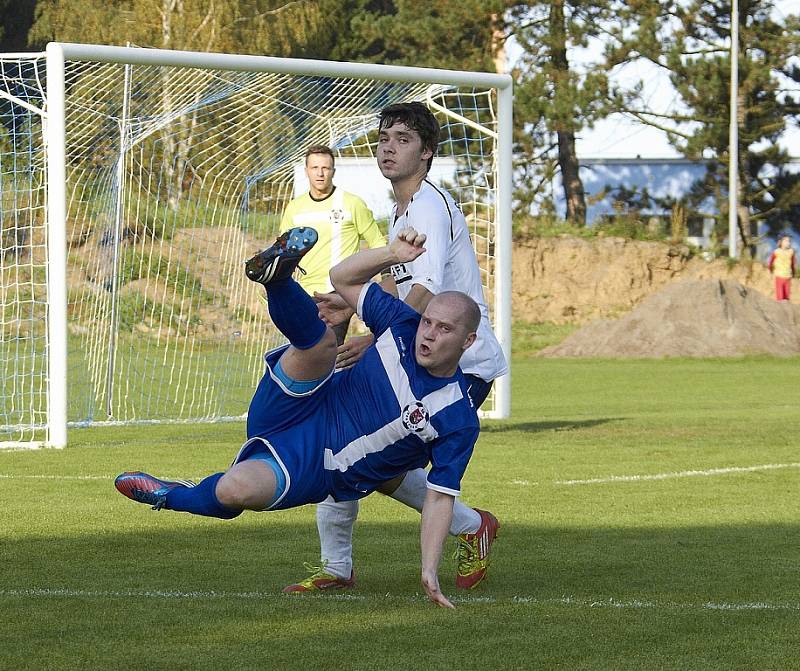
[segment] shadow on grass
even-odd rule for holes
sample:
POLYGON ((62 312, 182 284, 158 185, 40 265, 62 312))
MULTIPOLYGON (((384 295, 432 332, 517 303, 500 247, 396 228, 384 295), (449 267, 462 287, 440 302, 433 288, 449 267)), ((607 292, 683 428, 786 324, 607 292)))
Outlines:
POLYGON ((589 428, 612 422, 626 420, 623 416, 585 420, 556 420, 537 422, 503 422, 490 420, 482 423, 481 428, 482 433, 531 432, 560 431, 570 431, 578 429, 589 428))
MULTIPOLYGON (((139 668, 422 669, 478 668, 505 669, 551 668, 684 668, 790 668, 799 613, 790 609, 748 608, 748 604, 798 604, 800 553, 795 542, 800 526, 763 524, 682 528, 557 529, 510 523, 502 527, 488 580, 465 598, 453 615, 423 601, 418 580, 418 524, 412 518, 407 522, 360 521, 355 548, 358 586, 352 592, 300 597, 281 596, 281 587, 302 577, 302 563, 318 556, 315 529, 308 517, 300 523, 289 514, 248 515, 226 523, 161 513, 151 521, 133 512, 129 529, 10 541, 1 546, 0 608, 8 618, 1 636, 1 668, 106 669, 119 660, 134 659, 139 668), (743 609, 715 610, 707 604, 744 604, 743 609), (469 649, 471 667, 452 664, 469 649)), ((445 555, 441 575, 444 592, 455 597, 453 564, 445 555)))
MULTIPOLYGON (((699 599, 731 601, 800 601, 800 553, 796 541, 800 525, 743 525, 673 528, 602 528, 556 529, 506 523, 496 543, 489 581, 473 594, 501 598, 520 596, 554 598, 566 595, 695 602, 699 599)), ((201 519, 162 511, 152 527, 139 517, 136 530, 4 541, 0 553, 3 569, 0 585, 5 589, 62 588, 81 590, 160 590, 245 592, 252 591, 279 592, 284 585, 303 577, 303 561, 314 562, 318 556, 317 530, 311 520, 293 521, 290 514, 248 514, 230 522, 201 519)), ((360 595, 405 595, 418 593, 419 527, 413 517, 407 522, 359 521, 354 544, 360 595)), ((454 566, 446 550, 442 564, 442 585, 452 585, 454 566)))

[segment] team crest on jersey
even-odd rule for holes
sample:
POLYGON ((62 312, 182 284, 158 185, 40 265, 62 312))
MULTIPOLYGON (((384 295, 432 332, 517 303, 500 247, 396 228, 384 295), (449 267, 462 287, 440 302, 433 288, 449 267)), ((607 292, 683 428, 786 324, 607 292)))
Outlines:
POLYGON ((416 401, 405 406, 402 413, 402 424, 408 430, 417 433, 424 431, 429 422, 429 413, 426 407, 420 401, 416 401))
POLYGON ((341 224, 344 220, 344 211, 340 208, 333 208, 330 212, 330 219, 331 223, 337 224, 341 224))

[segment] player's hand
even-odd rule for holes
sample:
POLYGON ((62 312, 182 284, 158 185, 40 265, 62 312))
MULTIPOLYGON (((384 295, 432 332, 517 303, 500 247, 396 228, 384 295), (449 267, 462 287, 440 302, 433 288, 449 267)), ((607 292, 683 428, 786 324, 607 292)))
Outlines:
POLYGON ((454 609, 455 607, 443 594, 439 587, 438 577, 435 573, 431 574, 427 574, 423 571, 421 580, 424 588, 430 600, 438 606, 445 608, 449 608, 454 609))
POLYGON ((426 239, 425 234, 418 233, 416 230, 410 227, 406 227, 399 231, 396 238, 390 243, 389 248, 397 259, 397 263, 411 262, 417 258, 426 251, 423 246, 426 239))
POLYGON ((320 318, 330 326, 335 326, 344 323, 351 318, 354 313, 352 309, 339 294, 335 292, 325 293, 314 292, 314 299, 317 304, 320 318))
POLYGON ((363 355, 367 348, 373 344, 375 338, 371 335, 366 335, 362 336, 354 336, 343 343, 337 350, 336 369, 344 369, 353 366, 363 355))

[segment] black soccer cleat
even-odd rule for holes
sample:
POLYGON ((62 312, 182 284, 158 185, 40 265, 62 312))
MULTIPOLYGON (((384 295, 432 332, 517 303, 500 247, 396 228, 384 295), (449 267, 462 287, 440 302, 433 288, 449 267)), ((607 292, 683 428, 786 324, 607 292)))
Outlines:
POLYGON ((302 258, 316 243, 318 239, 318 235, 315 229, 308 227, 297 227, 288 230, 277 238, 274 244, 248 260, 245 265, 245 272, 248 279, 266 286, 268 283, 285 279, 290 277, 302 258))

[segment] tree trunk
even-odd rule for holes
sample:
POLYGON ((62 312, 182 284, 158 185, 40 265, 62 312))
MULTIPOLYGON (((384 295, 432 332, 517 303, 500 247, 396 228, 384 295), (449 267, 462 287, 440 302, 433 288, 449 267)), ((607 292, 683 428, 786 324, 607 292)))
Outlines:
POLYGON ((495 67, 495 71, 500 74, 505 74, 509 73, 508 58, 506 47, 506 36, 501 16, 494 12, 491 16, 492 32, 491 45, 492 59, 495 67))
POLYGON ((567 32, 564 19, 564 0, 553 0, 550 6, 550 19, 551 61, 553 69, 553 93, 557 109, 556 133, 558 137, 558 164, 561 169, 561 178, 564 188, 564 198, 567 204, 567 220, 578 226, 586 226, 586 201, 579 171, 578 156, 575 152, 575 128, 570 118, 569 89, 570 72, 567 57, 567 32))
MULTIPOLYGON (((161 128, 162 148, 162 167, 165 178, 167 204, 171 211, 176 211, 178 206, 179 193, 175 188, 176 175, 179 171, 176 165, 176 141, 169 125, 161 128)), ((162 48, 167 49, 171 48, 173 36, 172 24, 173 12, 176 7, 177 0, 162 0, 161 18, 162 38, 162 48)), ((161 92, 162 114, 169 114, 172 106, 172 94, 169 78, 169 69, 161 67, 161 92)))
POLYGON ((586 226, 586 210, 584 189, 579 174, 579 164, 575 149, 575 137, 573 132, 569 131, 564 132, 560 131, 556 134, 558 138, 558 153, 566 204, 566 219, 577 226, 586 226))
MULTIPOLYGON (((737 188, 737 217, 740 239, 739 249, 748 256, 753 256, 750 246, 752 233, 751 227, 750 196, 747 189, 748 177, 748 167, 747 153, 748 147, 739 142, 738 152, 739 162, 737 174, 737 184, 729 186, 737 188)), ((746 106, 748 102, 748 96, 745 87, 739 87, 737 98, 737 123, 739 131, 736 137, 740 137, 745 125, 746 106)))
POLYGON ((558 118, 555 123, 558 142, 558 160, 561 172, 566 204, 566 219, 575 225, 586 226, 586 209, 584 189, 579 173, 579 164, 575 148, 575 130, 571 118, 571 108, 568 91, 570 76, 569 64, 567 56, 567 40, 564 11, 564 0, 552 0, 549 17, 554 94, 558 118))

